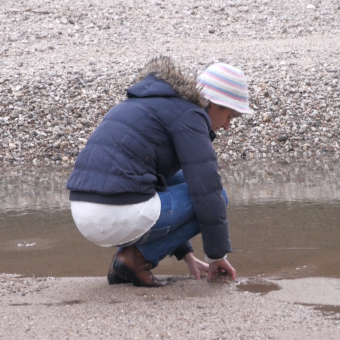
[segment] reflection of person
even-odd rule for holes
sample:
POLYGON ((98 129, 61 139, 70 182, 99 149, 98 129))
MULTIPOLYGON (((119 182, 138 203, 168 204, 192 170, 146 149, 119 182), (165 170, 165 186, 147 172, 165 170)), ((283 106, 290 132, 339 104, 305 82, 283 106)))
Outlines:
POLYGON ((213 64, 200 77, 198 83, 173 65, 172 61, 166 57, 154 58, 142 71, 140 80, 127 90, 128 99, 111 109, 97 128, 76 160, 75 167, 67 183, 70 194, 72 214, 79 231, 92 242, 102 246, 121 246, 109 267, 108 280, 110 284, 130 282, 138 286, 158 287, 167 284, 152 275, 151 271, 166 255, 175 255, 178 260, 184 259, 195 279, 200 279, 200 272, 208 272, 209 280, 219 271, 228 271, 235 280, 236 272, 225 257, 231 250, 226 213, 227 197, 222 187, 215 153, 211 143, 215 136, 213 131, 222 127, 228 129, 231 118, 249 112, 247 83, 243 72, 226 64, 213 64), (190 239, 200 233, 202 234, 206 262, 199 261, 194 255, 190 239), (204 110, 203 99, 207 100, 209 106, 204 110))

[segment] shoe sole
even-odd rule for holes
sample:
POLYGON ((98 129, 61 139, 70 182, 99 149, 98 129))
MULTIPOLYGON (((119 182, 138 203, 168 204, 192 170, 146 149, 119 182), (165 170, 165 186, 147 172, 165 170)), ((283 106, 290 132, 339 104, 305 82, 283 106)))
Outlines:
POLYGON ((143 282, 141 282, 134 272, 128 267, 124 264, 117 260, 115 260, 113 264, 113 268, 116 273, 118 273, 118 275, 127 281, 128 281, 132 282, 134 286, 138 286, 139 287, 143 286, 143 282))
POLYGON ((133 283, 130 281, 126 280, 118 275, 117 274, 113 274, 109 273, 107 275, 107 280, 110 286, 111 285, 118 284, 122 284, 133 283))
MULTIPOLYGON (((116 259, 113 264, 113 268, 116 273, 121 277, 128 281, 132 282, 134 286, 141 287, 159 287, 155 285, 150 285, 146 284, 138 278, 136 274, 127 266, 116 259)), ((160 286, 164 286, 165 284, 164 285, 160 285, 160 286)))

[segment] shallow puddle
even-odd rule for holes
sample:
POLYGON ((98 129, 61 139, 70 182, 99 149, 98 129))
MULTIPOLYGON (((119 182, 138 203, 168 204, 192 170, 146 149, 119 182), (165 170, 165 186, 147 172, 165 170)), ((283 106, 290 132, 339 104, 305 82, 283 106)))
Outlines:
MULTIPOLYGON (((322 164, 289 164, 277 163, 265 164, 241 162, 229 164, 220 171, 229 198, 228 217, 230 225, 230 233, 234 252, 227 257, 237 270, 238 276, 271 276, 277 278, 294 278, 314 276, 340 277, 340 235, 339 231, 340 209, 340 168, 337 162, 328 161, 322 164)), ((34 169, 3 169, 0 176, 0 272, 20 274, 30 276, 105 276, 115 250, 114 248, 103 248, 93 245, 81 236, 74 224, 69 208, 68 193, 64 187, 71 168, 49 169, 34 169)), ((183 262, 167 257, 154 272, 158 274, 187 274, 187 268, 183 262)), ((196 257, 204 258, 201 239, 198 235, 193 241, 196 257)))
POLYGON ((264 295, 272 291, 275 291, 280 290, 280 287, 276 284, 269 282, 246 282, 238 285, 237 284, 237 289, 243 291, 264 295))
POLYGON ((306 304, 302 304, 300 305, 306 306, 310 306, 314 308, 314 310, 316 310, 322 312, 323 315, 328 317, 332 317, 333 319, 340 320, 340 306, 338 305, 322 305, 306 304))

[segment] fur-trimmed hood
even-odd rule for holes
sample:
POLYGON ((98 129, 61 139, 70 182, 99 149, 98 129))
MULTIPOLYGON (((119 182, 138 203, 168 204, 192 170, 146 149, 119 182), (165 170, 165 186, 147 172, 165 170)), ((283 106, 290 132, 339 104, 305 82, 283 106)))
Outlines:
POLYGON ((190 101, 203 108, 206 106, 206 102, 200 93, 199 89, 197 87, 197 82, 195 78, 184 73, 183 70, 175 66, 171 58, 164 56, 153 58, 153 59, 145 65, 145 67, 141 70, 137 81, 142 81, 146 77, 151 74, 157 79, 163 81, 171 86, 172 88, 180 98, 190 101))

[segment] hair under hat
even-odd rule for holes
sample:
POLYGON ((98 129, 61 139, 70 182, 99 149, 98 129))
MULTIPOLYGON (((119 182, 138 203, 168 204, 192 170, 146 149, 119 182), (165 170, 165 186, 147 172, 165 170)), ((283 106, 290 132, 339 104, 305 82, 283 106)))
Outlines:
POLYGON ((249 99, 247 81, 243 72, 239 69, 227 64, 222 63, 218 63, 208 67, 199 77, 197 86, 201 89, 201 93, 203 97, 213 103, 230 108, 240 113, 251 113, 252 111, 249 106, 249 99))

